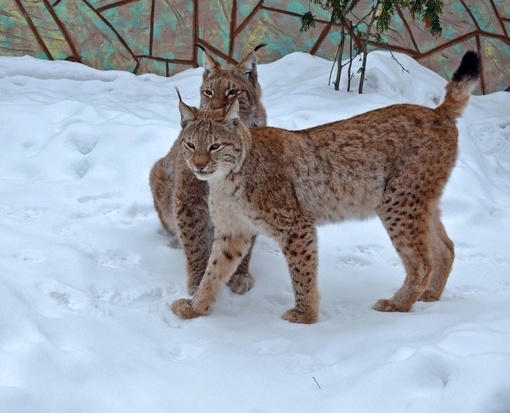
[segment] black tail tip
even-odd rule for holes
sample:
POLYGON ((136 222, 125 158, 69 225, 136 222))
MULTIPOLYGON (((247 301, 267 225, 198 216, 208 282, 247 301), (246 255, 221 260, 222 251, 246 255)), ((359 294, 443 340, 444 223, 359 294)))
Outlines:
POLYGON ((268 45, 264 43, 262 43, 260 44, 256 46, 255 46, 254 50, 255 52, 259 50, 259 49, 264 47, 268 45))
POLYGON ((479 78, 481 71, 481 60, 477 52, 473 51, 467 51, 463 57, 460 66, 454 74, 452 80, 458 82, 464 80, 475 80, 479 78))

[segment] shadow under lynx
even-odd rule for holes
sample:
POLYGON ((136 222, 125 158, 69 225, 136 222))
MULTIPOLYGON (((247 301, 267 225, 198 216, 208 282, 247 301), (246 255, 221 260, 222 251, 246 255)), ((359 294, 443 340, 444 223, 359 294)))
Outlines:
MULTIPOLYGON (((208 185, 197 179, 184 163, 180 151, 180 144, 176 141, 167 155, 156 162, 151 170, 149 181, 156 210, 163 227, 179 242, 185 253, 187 265, 187 282, 189 294, 193 294, 197 289, 206 268, 212 244, 214 229, 208 212, 208 185)), ((234 68, 224 69, 204 50, 204 65, 203 82, 201 86, 201 109, 215 109, 227 107, 236 99, 239 103, 239 117, 248 126, 266 126, 266 113, 261 100, 261 88, 258 82, 257 61, 256 50, 265 45, 259 45, 234 68)), ((253 286, 253 278, 248 271, 250 253, 248 253, 229 282, 230 289, 237 293, 244 293, 253 286)))
POLYGON ((406 275, 403 285, 391 299, 381 299, 374 304, 375 310, 408 312, 417 300, 434 301, 440 298, 451 270, 454 258, 454 247, 440 219, 439 203, 441 194, 455 164, 458 150, 456 121, 466 106, 480 72, 480 62, 477 53, 468 52, 447 87, 444 102, 434 109, 408 104, 396 105, 376 110, 348 119, 298 131, 269 128, 248 129, 241 120, 236 100, 223 116, 216 112, 193 109, 180 102, 183 129, 179 137, 183 158, 191 172, 209 185, 209 207, 215 230, 213 246, 204 276, 193 298, 176 300, 172 305, 172 311, 184 320, 208 314, 223 282, 228 281, 243 258, 250 250, 254 237, 261 232, 277 240, 288 263, 296 304, 282 316, 287 321, 302 323, 315 323, 318 317, 317 260, 317 224, 362 218, 377 215, 381 220, 405 267, 406 275))

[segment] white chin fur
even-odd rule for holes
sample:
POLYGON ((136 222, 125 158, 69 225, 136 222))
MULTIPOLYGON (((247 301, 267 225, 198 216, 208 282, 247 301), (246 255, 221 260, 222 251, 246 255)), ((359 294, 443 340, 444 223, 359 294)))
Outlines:
POLYGON ((214 173, 205 174, 197 172, 194 172, 195 176, 200 180, 205 181, 209 180, 214 174, 214 173))
POLYGON ((217 168, 214 172, 207 174, 201 174, 197 172, 194 172, 195 176, 200 180, 204 181, 208 181, 212 179, 223 178, 224 178, 228 175, 229 171, 221 168, 217 168))

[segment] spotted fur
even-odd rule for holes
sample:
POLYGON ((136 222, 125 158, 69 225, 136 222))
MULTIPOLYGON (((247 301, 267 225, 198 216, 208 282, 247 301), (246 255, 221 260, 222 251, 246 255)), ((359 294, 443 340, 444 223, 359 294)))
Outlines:
POLYGON ((317 260, 316 224, 378 216, 382 222, 405 267, 406 275, 403 285, 391 299, 381 299, 374 304, 375 310, 408 312, 417 300, 434 301, 440 298, 451 270, 454 258, 454 247, 440 219, 439 200, 456 161, 458 148, 456 121, 466 105, 480 72, 480 62, 477 53, 468 52, 463 59, 461 66, 447 86, 444 102, 434 109, 408 104, 390 106, 348 119, 298 131, 270 128, 247 129, 240 118, 236 100, 225 113, 193 109, 180 102, 183 128, 179 138, 184 161, 193 174, 209 184, 209 206, 215 232, 211 255, 200 287, 192 299, 179 299, 172 304, 172 311, 181 318, 191 318, 207 314, 215 300, 222 283, 228 280, 251 246, 252 239, 260 232, 270 236, 279 243, 289 265, 296 305, 282 316, 286 320, 299 323, 314 323, 318 317, 317 260))
POLYGON ((204 53, 204 63, 203 82, 200 89, 201 95, 201 108, 206 109, 219 109, 229 106, 236 98, 239 103, 239 114, 244 123, 249 127, 255 127, 266 126, 266 112, 264 107, 261 102, 262 91, 258 81, 257 60, 256 51, 266 45, 262 44, 255 48, 253 52, 249 54, 235 67, 228 69, 222 69, 218 62, 212 58, 208 53, 204 53))
MULTIPOLYGON (((185 253, 188 291, 191 295, 196 291, 205 271, 211 248, 214 230, 209 215, 207 200, 208 196, 208 187, 206 183, 197 179, 193 173, 184 165, 180 151, 180 146, 177 141, 166 156, 158 160, 151 170, 149 181, 156 210, 163 227, 173 236, 177 238, 185 253)), ((204 53, 204 66, 203 83, 201 87, 201 107, 205 109, 216 109, 229 105, 235 97, 239 102, 239 114, 242 121, 251 126, 266 126, 266 113, 261 100, 261 88, 258 81, 256 50, 264 45, 260 45, 243 59, 235 68, 223 69, 208 53, 204 53)), ((243 294, 253 286, 253 278, 248 269, 250 253, 249 251, 230 280, 229 285, 232 291, 243 294)))

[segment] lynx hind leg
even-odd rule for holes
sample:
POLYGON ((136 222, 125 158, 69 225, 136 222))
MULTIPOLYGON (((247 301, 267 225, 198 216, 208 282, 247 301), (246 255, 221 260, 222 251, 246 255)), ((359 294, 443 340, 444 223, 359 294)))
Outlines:
POLYGON ((432 249, 430 231, 431 214, 429 213, 427 203, 417 194, 399 192, 400 196, 392 196, 398 191, 392 191, 389 187, 383 199, 382 206, 378 209, 378 213, 405 268, 406 274, 403 285, 394 295, 391 299, 382 299, 377 301, 373 307, 375 310, 389 312, 408 312, 429 285, 433 270, 432 249))
POLYGON ((160 158, 153 166, 150 172, 149 178, 149 182, 153 198, 154 205, 162 224, 166 231, 175 236, 175 230, 171 218, 172 213, 171 210, 171 197, 173 189, 173 182, 167 174, 164 165, 165 158, 160 158))
POLYGON ((420 296, 419 300, 424 301, 437 301, 440 297, 444 289, 453 265, 454 257, 454 244, 448 236, 444 227, 440 219, 440 209, 436 207, 431 220, 430 227, 430 240, 432 248, 432 258, 434 265, 432 271, 430 283, 424 293, 420 296))
POLYGON ((227 284, 231 291, 237 294, 243 294, 251 290, 254 285, 254 278, 249 272, 249 264, 254 243, 255 239, 254 238, 245 257, 243 259, 239 265, 236 271, 229 280, 227 284))
POLYGON ((319 308, 319 294, 317 286, 317 239, 315 226, 314 222, 306 221, 299 225, 295 225, 295 227, 280 239, 280 244, 287 261, 290 273, 295 299, 295 307, 289 310, 283 314, 282 319, 295 323, 311 324, 316 322, 318 318, 319 308))

